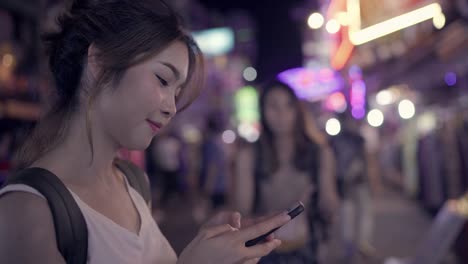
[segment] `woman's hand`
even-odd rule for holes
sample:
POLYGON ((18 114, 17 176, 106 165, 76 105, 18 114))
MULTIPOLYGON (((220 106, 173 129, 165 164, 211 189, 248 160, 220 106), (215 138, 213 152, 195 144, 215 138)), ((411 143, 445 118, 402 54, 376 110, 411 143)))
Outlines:
MULTIPOLYGON (((239 229, 241 228, 241 214, 238 212, 226 211, 223 211, 219 212, 208 220, 201 228, 202 229, 216 226, 226 224, 228 224, 235 228, 239 229)), ((242 226, 245 227, 243 224, 242 226)))
MULTIPOLYGON (((274 249, 280 245, 281 241, 275 239, 250 247, 245 247, 245 242, 255 238, 266 233, 272 229, 283 225, 289 221, 291 217, 285 212, 272 217, 264 221, 242 229, 238 229, 227 223, 215 225, 208 224, 201 228, 199 233, 189 245, 187 246, 179 257, 178 264, 196 264, 200 263, 207 264, 220 264, 257 263, 260 258, 268 254, 274 249)), ((223 217, 218 216, 220 221, 223 217)), ((213 223, 217 221, 209 221, 213 223)), ((232 219, 228 217, 226 219, 232 219)))

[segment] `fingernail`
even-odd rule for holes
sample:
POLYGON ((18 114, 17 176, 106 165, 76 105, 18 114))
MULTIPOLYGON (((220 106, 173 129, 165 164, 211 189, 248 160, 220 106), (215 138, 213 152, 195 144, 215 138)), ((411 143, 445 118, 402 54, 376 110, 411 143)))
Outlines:
POLYGON ((287 210, 285 213, 284 211, 282 218, 286 221, 291 219, 291 217, 288 213, 287 210))

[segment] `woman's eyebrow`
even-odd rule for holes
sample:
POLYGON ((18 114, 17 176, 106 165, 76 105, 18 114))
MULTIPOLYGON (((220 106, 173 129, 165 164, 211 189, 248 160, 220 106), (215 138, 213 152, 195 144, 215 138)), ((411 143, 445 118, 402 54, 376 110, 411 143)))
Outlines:
POLYGON ((177 81, 181 80, 180 79, 180 72, 173 64, 166 62, 160 61, 158 62, 165 66, 169 68, 173 73, 177 81))

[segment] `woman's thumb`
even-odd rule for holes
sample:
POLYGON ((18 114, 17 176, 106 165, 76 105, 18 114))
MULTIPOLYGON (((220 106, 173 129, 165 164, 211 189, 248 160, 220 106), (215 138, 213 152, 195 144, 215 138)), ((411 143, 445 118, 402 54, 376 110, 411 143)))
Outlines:
POLYGON ((241 214, 238 212, 233 212, 231 216, 231 222, 230 224, 235 228, 240 229, 241 227, 241 214))

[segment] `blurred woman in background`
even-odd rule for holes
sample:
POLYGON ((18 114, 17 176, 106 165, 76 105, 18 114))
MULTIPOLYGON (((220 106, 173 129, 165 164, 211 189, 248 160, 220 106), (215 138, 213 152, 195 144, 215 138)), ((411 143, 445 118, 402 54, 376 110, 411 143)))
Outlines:
POLYGON ((335 186, 332 152, 324 141, 320 141, 308 133, 310 128, 306 124, 305 115, 299 100, 292 89, 284 83, 274 81, 265 86, 260 98, 260 110, 262 130, 259 140, 254 144, 240 150, 238 156, 236 172, 236 205, 242 213, 251 215, 264 214, 280 211, 292 206, 296 201, 300 200, 306 205, 306 211, 295 219, 278 230, 275 235, 282 240, 282 246, 260 261, 260 263, 317 263, 318 259, 317 252, 320 235, 325 228, 325 222, 330 219, 336 208, 338 201, 335 186))

